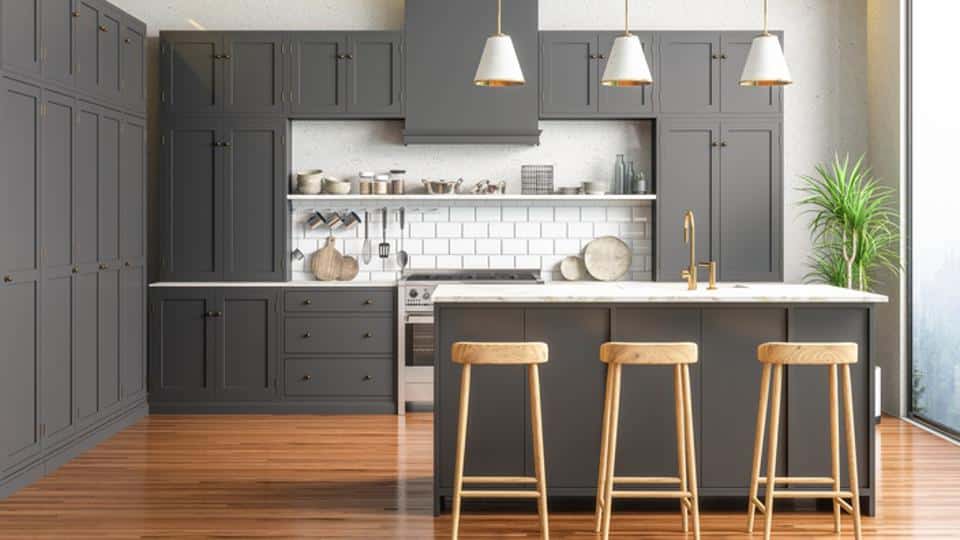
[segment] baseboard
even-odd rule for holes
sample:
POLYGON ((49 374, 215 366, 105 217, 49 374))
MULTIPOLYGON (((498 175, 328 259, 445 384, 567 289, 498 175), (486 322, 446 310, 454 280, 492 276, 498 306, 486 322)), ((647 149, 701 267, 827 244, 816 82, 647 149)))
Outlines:
POLYGON ((391 399, 380 401, 289 401, 261 402, 172 402, 150 401, 150 414, 396 414, 396 402, 391 399))

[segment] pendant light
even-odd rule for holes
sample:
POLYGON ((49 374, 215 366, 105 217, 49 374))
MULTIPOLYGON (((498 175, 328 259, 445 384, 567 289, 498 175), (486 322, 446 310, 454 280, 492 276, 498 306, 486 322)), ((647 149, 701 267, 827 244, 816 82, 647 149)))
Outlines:
POLYGON ((652 83, 651 72, 640 41, 638 37, 629 32, 629 0, 625 0, 625 31, 623 35, 616 38, 613 45, 600 83, 605 86, 622 87, 644 86, 652 83))
POLYGON ((501 19, 502 13, 501 0, 497 0, 497 32, 487 39, 474 79, 474 84, 478 86, 499 87, 517 86, 524 85, 525 81, 511 37, 501 32, 501 19))
POLYGON ((793 82, 778 38, 767 31, 768 7, 768 0, 763 0, 763 33, 753 39, 740 80, 740 86, 784 86, 793 82))

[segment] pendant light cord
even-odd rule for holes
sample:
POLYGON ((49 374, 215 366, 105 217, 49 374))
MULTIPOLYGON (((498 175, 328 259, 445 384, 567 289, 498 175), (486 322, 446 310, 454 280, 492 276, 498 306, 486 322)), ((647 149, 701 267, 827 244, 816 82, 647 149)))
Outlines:
POLYGON ((625 0, 625 34, 623 35, 629 36, 631 35, 629 29, 629 0, 625 0))
POLYGON ((498 1, 497 18, 497 36, 502 35, 501 27, 502 5, 502 0, 497 0, 498 1))
POLYGON ((769 35, 768 28, 768 0, 763 0, 763 35, 769 35))

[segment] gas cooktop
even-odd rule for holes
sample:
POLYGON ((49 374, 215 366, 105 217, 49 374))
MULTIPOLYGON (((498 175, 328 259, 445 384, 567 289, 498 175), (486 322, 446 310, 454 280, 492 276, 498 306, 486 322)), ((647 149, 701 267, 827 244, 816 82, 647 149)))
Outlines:
POLYGON ((487 269, 465 269, 463 270, 446 270, 412 271, 403 275, 402 280, 406 282, 541 282, 540 270, 530 269, 507 270, 487 269))

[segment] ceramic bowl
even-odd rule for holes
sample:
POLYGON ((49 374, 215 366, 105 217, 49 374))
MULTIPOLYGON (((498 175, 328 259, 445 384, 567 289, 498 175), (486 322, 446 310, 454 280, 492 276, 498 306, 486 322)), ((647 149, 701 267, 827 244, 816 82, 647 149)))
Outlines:
POLYGON ((305 194, 317 194, 321 193, 323 185, 323 171, 318 169, 319 170, 309 170, 299 171, 297 174, 297 188, 300 193, 305 194))
POLYGON ((347 181, 342 181, 335 178, 329 177, 324 179, 324 192, 330 194, 349 194, 351 190, 351 183, 347 181))

